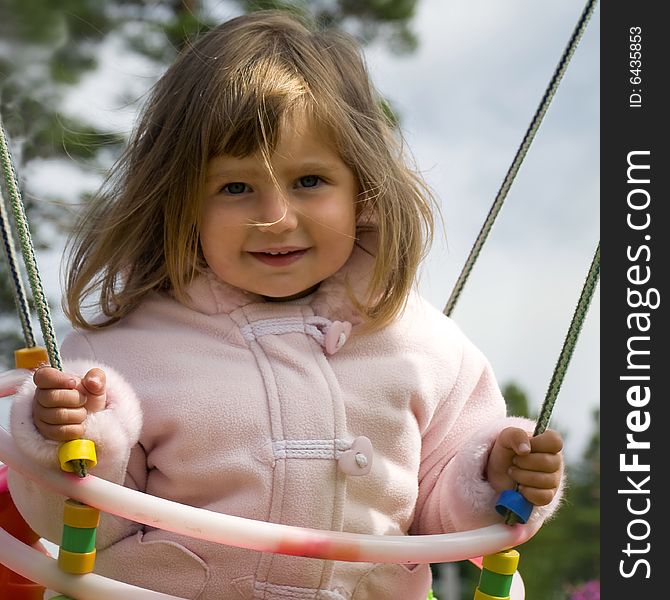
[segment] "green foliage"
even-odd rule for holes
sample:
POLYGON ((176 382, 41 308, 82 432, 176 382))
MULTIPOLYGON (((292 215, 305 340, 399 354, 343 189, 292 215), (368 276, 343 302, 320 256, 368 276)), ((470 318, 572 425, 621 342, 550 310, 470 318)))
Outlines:
POLYGON ((515 382, 509 382, 501 389, 507 405, 507 411, 509 415, 526 417, 530 419, 530 414, 528 404, 528 399, 526 394, 515 382))

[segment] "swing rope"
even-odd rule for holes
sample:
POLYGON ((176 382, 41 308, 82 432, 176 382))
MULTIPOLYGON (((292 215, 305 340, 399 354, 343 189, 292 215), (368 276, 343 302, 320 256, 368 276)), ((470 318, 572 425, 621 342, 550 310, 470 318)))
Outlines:
MULTIPOLYGON (((35 253, 15 170, 11 156, 4 127, 0 117, 0 160, 7 189, 12 208, 23 258, 39 320, 50 363, 55 368, 63 371, 56 337, 51 317, 49 305, 44 291, 37 264, 35 253)), ((18 272, 15 281, 20 279, 18 272)))
POLYGON ((549 84, 513 160, 482 227, 478 235, 462 270, 455 284, 450 297, 443 311, 445 315, 450 316, 493 225, 518 171, 524 159, 562 78, 582 36, 595 7, 596 0, 588 0, 586 5, 574 29, 568 44, 556 68, 549 84))
POLYGON ((567 333, 544 400, 535 426, 534 436, 543 433, 547 428, 553 408, 575 347, 581 329, 599 278, 600 266, 600 242, 597 247, 567 333))
MULTIPOLYGON (((539 435, 545 431, 548 426, 552 412, 572 355, 599 278, 600 264, 600 242, 598 244, 585 281, 558 359, 536 422, 533 437, 539 435)), ((515 511, 509 510, 510 505, 502 504, 508 508, 505 515, 505 523, 511 525, 517 522, 519 517, 515 511)), ((514 491, 518 493, 519 485, 514 486, 514 491)))
POLYGON ((28 300, 20 273, 15 251, 15 247, 10 223, 6 208, 4 195, 0 192, 0 232, 9 270, 12 280, 12 290, 20 320, 26 347, 31 348, 36 346, 35 338, 30 320, 30 309, 28 300))

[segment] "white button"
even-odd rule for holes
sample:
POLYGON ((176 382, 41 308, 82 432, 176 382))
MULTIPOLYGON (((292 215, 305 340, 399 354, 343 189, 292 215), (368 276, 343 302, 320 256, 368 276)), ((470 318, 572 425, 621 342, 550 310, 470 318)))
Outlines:
POLYGON ((331 325, 329 326, 325 336, 325 342, 324 344, 326 352, 330 355, 334 354, 342 348, 351 332, 352 326, 350 322, 333 321, 331 325))
POLYGON ((357 476, 367 475, 371 470, 373 459, 373 448, 370 440, 366 436, 361 436, 354 439, 350 449, 344 452, 339 456, 338 461, 339 468, 348 475, 357 476))

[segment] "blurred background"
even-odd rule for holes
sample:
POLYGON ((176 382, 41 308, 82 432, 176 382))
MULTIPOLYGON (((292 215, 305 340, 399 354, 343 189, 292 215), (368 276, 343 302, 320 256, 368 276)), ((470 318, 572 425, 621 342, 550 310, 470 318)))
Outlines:
MULTIPOLYGON (((317 0, 313 1, 159 0, 4 0, 0 5, 0 108, 18 173, 59 338, 69 329, 60 311, 60 265, 65 237, 78 208, 93 193, 122 148, 148 90, 187 41, 227 18, 257 9, 276 8, 313 15, 324 23, 344 27, 362 42, 372 77, 397 119, 417 167, 434 190, 442 206, 444 222, 421 273, 420 290, 435 306, 442 309, 585 4, 576 0, 550 0, 540 3, 518 0, 317 0)), ((511 413, 537 416, 599 237, 599 11, 597 7, 452 316, 489 358, 504 389, 511 413)), ((558 516, 519 551, 528 598, 544 600, 590 600, 599 597, 599 295, 597 290, 550 423, 565 436, 570 479, 566 502, 558 516)), ((13 350, 23 345, 4 261, 0 261, 0 365, 11 367, 13 350)), ((435 566, 437 597, 443 599, 472 598, 478 570, 464 564, 435 566)), ((0 403, 0 422, 7 423, 8 401, 0 403)))

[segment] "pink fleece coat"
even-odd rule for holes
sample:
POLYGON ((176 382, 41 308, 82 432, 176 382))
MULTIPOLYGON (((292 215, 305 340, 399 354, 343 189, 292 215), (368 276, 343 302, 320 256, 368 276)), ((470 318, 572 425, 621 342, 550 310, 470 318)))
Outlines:
MULTIPOLYGON (((189 293, 194 302, 188 307, 165 295, 154 294, 120 323, 96 332, 74 332, 63 343, 67 371, 81 375, 94 365, 104 368, 108 378, 108 408, 88 416, 86 437, 95 441, 101 461, 92 473, 150 494, 228 514, 313 528, 383 535, 428 534, 472 529, 501 521, 493 507, 497 495, 483 477, 488 452, 500 429, 513 425, 532 430, 532 422, 505 417, 505 405, 487 360, 449 319, 413 293, 404 312, 393 324, 374 334, 355 335, 360 318, 347 299, 344 278, 359 287, 371 265, 366 254, 357 249, 343 270, 325 282, 308 300, 296 303, 270 303, 206 275, 195 281, 189 293), (343 326, 334 321, 353 323, 354 336, 343 326)), ((97 573, 185 598, 204 600, 375 600, 379 599, 424 600, 431 583, 430 567, 337 562, 254 552, 191 539, 105 515, 98 531, 97 573)), ((62 497, 46 493, 12 472, 10 490, 25 519, 42 535, 58 544, 61 535, 62 497)), ((56 443, 42 439, 32 423, 31 407, 34 385, 28 380, 17 397, 11 413, 12 434, 23 451, 37 461, 56 467, 56 443)), ((556 508, 558 496, 552 505, 535 510, 532 519, 543 520, 556 508)))

